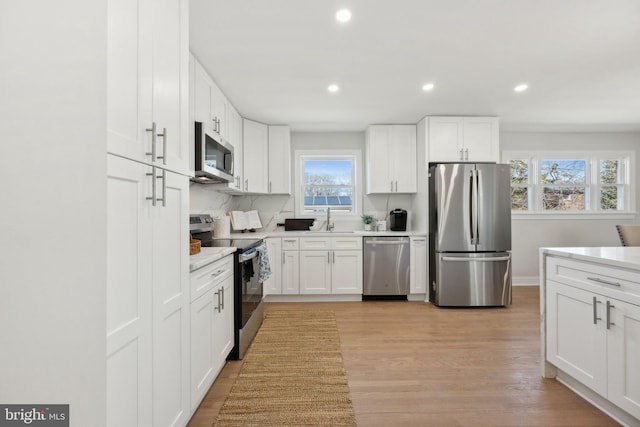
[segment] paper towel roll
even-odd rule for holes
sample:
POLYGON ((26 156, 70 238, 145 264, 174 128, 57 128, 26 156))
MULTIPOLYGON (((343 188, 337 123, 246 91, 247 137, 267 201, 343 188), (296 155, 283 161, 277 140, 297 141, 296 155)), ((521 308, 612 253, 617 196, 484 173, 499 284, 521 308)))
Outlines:
POLYGON ((219 216, 214 218, 213 223, 214 227, 213 231, 214 237, 219 238, 230 238, 230 220, 229 216, 219 216))

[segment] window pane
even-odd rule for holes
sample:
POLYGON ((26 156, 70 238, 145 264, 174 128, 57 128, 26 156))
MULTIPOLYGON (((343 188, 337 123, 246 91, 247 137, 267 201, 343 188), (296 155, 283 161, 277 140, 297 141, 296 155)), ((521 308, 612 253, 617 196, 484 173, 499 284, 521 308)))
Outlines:
POLYGON ((543 210, 585 210, 585 191, 584 187, 544 187, 543 194, 543 210))
POLYGON ((618 183, 619 160, 600 160, 600 182, 604 184, 614 184, 618 183))
POLYGON ((303 164, 304 170, 304 185, 320 185, 324 184, 335 185, 352 185, 353 181, 352 177, 353 163, 351 160, 304 160, 303 164))
POLYGON ((586 182, 586 160, 542 160, 540 163, 540 174, 541 182, 545 184, 582 184, 586 182))
POLYGON ((528 188, 524 187, 511 187, 511 210, 519 210, 524 211, 528 210, 528 188))
POLYGON ((510 160, 511 172, 511 180, 512 184, 524 184, 528 183, 529 173, 529 166, 527 160, 510 160))
POLYGON ((606 210, 618 210, 618 188, 615 186, 605 186, 607 187, 602 187, 601 191, 600 200, 600 205, 601 209, 606 210))

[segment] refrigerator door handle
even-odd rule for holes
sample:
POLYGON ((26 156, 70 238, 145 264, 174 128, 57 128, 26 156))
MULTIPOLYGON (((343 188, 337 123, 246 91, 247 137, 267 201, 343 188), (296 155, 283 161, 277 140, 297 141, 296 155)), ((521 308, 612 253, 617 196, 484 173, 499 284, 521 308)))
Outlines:
POLYGON ((479 231, 480 230, 479 221, 480 187, 480 171, 476 169, 474 170, 475 178, 475 192, 474 190, 475 199, 474 204, 475 208, 475 212, 474 216, 475 220, 475 236, 476 242, 475 240, 476 245, 480 244, 480 240, 479 231))
POLYGON ((510 260, 511 256, 494 257, 478 258, 456 257, 448 257, 444 256, 440 258, 442 261, 465 262, 475 261, 486 262, 491 262, 506 261, 510 260))
POLYGON ((475 239, 474 232, 475 228, 474 219, 474 213, 475 209, 474 200, 474 170, 470 170, 469 189, 469 224, 470 244, 473 245, 475 244, 475 239))

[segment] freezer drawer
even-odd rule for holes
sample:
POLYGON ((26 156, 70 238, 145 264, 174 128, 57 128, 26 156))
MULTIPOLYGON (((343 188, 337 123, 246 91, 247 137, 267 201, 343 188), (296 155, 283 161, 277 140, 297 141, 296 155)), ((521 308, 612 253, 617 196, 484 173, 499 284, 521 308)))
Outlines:
POLYGON ((435 305, 442 306, 501 306, 510 305, 512 301, 511 285, 511 255, 508 251, 500 253, 436 253, 435 271, 430 282, 430 299, 435 305))
POLYGON ((409 292, 409 282, 410 242, 409 237, 364 237, 364 275, 363 296, 406 296, 409 292))

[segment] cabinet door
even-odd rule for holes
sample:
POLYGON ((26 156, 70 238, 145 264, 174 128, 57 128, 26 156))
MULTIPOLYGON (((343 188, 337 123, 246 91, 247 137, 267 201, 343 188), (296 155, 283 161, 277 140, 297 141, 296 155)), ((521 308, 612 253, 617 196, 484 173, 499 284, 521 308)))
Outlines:
POLYGON ((428 276, 427 238, 411 238, 410 257, 410 294, 426 294, 427 290, 428 276))
POLYGON ((145 129, 150 128, 153 120, 152 113, 152 40, 149 33, 150 18, 144 11, 145 2, 141 0, 109 0, 107 9, 108 13, 107 68, 107 152, 142 162, 150 160, 145 153, 151 150, 151 136, 145 129))
POLYGON ((188 220, 189 190, 188 177, 169 172, 164 172, 164 179, 157 178, 158 196, 166 198, 165 206, 160 201, 153 211, 153 237, 151 243, 153 250, 153 368, 154 425, 182 425, 189 417, 189 372, 188 368, 189 330, 189 275, 188 220))
POLYGON ((215 358, 214 368, 217 375, 224 365, 226 358, 232 350, 234 343, 234 277, 227 277, 220 285, 218 289, 219 306, 214 306, 214 310, 215 358))
POLYGON ((269 171, 269 193, 278 194, 291 194, 291 164, 290 131, 288 126, 268 126, 268 139, 269 153, 268 157, 269 171))
POLYGON ((463 136, 464 140, 464 161, 487 161, 498 162, 500 159, 499 146, 499 135, 498 118, 492 117, 466 117, 464 120, 463 136))
POLYGON ((156 148, 159 155, 165 158, 156 161, 175 171, 184 172, 188 170, 188 83, 189 48, 188 43, 188 0, 156 0, 147 12, 152 16, 153 58, 153 88, 152 92, 153 112, 153 120, 157 126, 157 133, 164 136, 156 136, 156 148))
MULTIPOLYGON (((640 419, 640 366, 638 362, 640 358, 640 307, 635 305, 615 300, 608 300, 609 306, 610 326, 608 332, 608 372, 609 376, 608 389, 608 399, 615 404, 635 417, 640 419)), ((607 314, 605 310, 605 321, 607 314)))
POLYGON ((117 156, 107 155, 107 272, 106 335, 107 349, 106 367, 107 375, 107 426, 142 426, 151 425, 152 401, 150 392, 152 383, 152 335, 152 282, 151 203, 145 199, 151 195, 151 180, 146 174, 152 168, 117 156))
POLYGON ((547 360, 579 381, 602 395, 606 397, 607 387, 607 331, 604 323, 605 315, 605 298, 601 296, 579 289, 547 280, 547 293, 546 297, 547 323, 546 339, 547 343, 547 360))
POLYGON ((241 192, 243 188, 243 169, 244 147, 242 134, 243 134, 242 118, 235 108, 232 105, 229 112, 230 140, 234 148, 234 182, 227 184, 231 187, 241 192))
POLYGON ((300 251, 300 294, 331 294, 331 251, 300 251))
POLYGON ((244 163, 243 171, 244 175, 244 191, 255 193, 268 193, 268 127, 263 124, 245 119, 243 121, 244 163))
POLYGON ((282 240, 279 238, 267 238, 266 241, 271 271, 271 275, 263 284, 263 291, 265 295, 278 295, 282 294, 282 281, 281 277, 282 267, 282 240))
POLYGON ((363 259, 362 250, 341 250, 337 251, 332 251, 332 270, 331 274, 332 294, 362 294, 363 286, 363 259))
POLYGON ((194 79, 193 83, 194 87, 194 120, 203 123, 206 127, 214 128, 212 109, 212 87, 213 83, 204 69, 198 61, 194 59, 194 79))
POLYGON ((394 183, 391 174, 392 165, 389 158, 389 146, 392 131, 390 126, 380 125, 368 126, 366 141, 366 190, 367 194, 382 193, 389 193, 394 191, 394 183))
POLYGON ((228 118, 228 102, 226 97, 216 84, 212 81, 211 94, 211 108, 212 120, 217 121, 217 125, 213 127, 225 140, 229 140, 230 128, 228 118))
POLYGON ((389 149, 389 158, 393 165, 394 192, 403 193, 417 193, 417 158, 416 135, 416 125, 393 125, 392 130, 393 137, 389 149))
POLYGON ((282 282, 282 294, 287 294, 298 295, 300 292, 299 255, 298 251, 285 251, 282 252, 282 274, 281 278, 282 282))
POLYGON ((456 162, 462 160, 463 132, 463 119, 460 117, 429 117, 428 144, 428 162, 438 162, 451 161, 456 162))
POLYGON ((215 358, 213 341, 214 337, 214 325, 213 321, 214 315, 214 307, 217 302, 213 287, 204 294, 191 303, 190 312, 190 329, 191 333, 190 350, 190 369, 191 409, 195 410, 211 385, 215 378, 213 363, 215 358))

